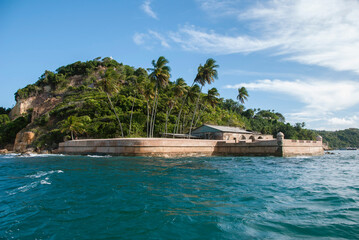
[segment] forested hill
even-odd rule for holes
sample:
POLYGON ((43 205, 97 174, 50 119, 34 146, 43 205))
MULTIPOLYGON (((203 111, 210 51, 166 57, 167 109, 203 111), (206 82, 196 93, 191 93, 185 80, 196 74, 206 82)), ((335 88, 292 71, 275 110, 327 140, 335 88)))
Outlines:
POLYGON ((350 128, 348 129, 336 131, 317 131, 317 133, 323 137, 323 141, 329 143, 330 148, 339 149, 349 147, 354 147, 359 148, 359 129, 355 128, 350 128))
POLYGON ((205 63, 199 64, 198 73, 191 79, 172 79, 170 75, 170 64, 163 56, 152 62, 152 67, 148 69, 142 68, 136 68, 119 63, 111 58, 98 58, 85 62, 78 62, 58 68, 55 72, 45 71, 37 82, 18 90, 15 94, 17 104, 12 110, 0 108, 0 144, 2 148, 13 143, 16 135, 20 131, 32 131, 35 135, 35 140, 32 144, 33 149, 55 149, 64 139, 77 138, 147 137, 158 137, 165 133, 188 133, 192 129, 206 123, 211 124, 243 127, 249 130, 275 135, 280 131, 284 133, 286 138, 303 139, 315 139, 316 134, 312 131, 303 128, 304 124, 299 123, 293 126, 286 122, 283 115, 273 110, 246 109, 244 105, 246 100, 249 96, 245 88, 238 89, 238 101, 221 98, 216 88, 211 88, 206 92, 202 92, 202 87, 210 84, 214 81, 221 81, 217 78, 219 67, 214 59, 208 59, 205 63))

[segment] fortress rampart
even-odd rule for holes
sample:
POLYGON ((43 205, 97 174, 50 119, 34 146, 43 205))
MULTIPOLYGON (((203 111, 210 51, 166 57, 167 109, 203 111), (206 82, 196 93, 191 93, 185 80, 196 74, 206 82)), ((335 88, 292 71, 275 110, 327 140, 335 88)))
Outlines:
POLYGON ((243 141, 236 142, 232 140, 227 141, 223 140, 184 139, 156 138, 126 138, 104 139, 96 139, 76 140, 60 143, 59 149, 59 153, 72 154, 105 154, 131 156, 149 156, 172 157, 195 156, 277 156, 287 157, 291 156, 310 155, 323 155, 324 153, 321 136, 316 141, 306 140, 297 140, 285 139, 283 134, 279 133, 276 140, 259 140, 251 142, 243 141))

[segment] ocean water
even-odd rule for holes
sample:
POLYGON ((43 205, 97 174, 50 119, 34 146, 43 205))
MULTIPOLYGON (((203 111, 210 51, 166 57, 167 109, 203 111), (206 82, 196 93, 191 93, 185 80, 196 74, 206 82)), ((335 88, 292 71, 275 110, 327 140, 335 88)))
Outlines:
POLYGON ((16 155, 0 156, 0 239, 305 239, 359 239, 359 151, 335 151, 333 156, 283 158, 271 157, 246 157, 170 158, 75 156, 47 155, 23 157, 16 155))

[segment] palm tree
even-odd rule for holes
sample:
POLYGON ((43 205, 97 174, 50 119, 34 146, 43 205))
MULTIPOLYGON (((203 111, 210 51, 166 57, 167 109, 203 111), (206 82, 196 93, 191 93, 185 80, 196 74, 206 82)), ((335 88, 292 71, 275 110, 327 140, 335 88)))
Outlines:
POLYGON ((66 132, 70 132, 71 134, 71 139, 74 140, 74 135, 77 136, 77 134, 81 134, 85 132, 86 132, 86 123, 90 122, 91 120, 89 116, 75 117, 77 116, 69 116, 68 118, 60 122, 61 126, 60 125, 60 130, 62 133, 66 132))
POLYGON ((144 86, 144 88, 143 95, 146 101, 147 107, 147 114, 146 125, 146 129, 147 135, 145 136, 149 137, 150 133, 150 126, 149 128, 150 120, 150 100, 154 98, 153 85, 153 83, 149 82, 144 86))
POLYGON ((102 91, 106 93, 108 100, 113 111, 118 121, 120 128, 122 138, 124 136, 121 122, 119 118, 111 100, 110 96, 116 89, 117 91, 116 86, 114 82, 114 78, 116 75, 115 71, 113 69, 110 69, 106 70, 104 77, 101 81, 98 82, 98 85, 102 91))
POLYGON ((244 104, 245 101, 247 101, 249 96, 247 91, 245 87, 240 87, 242 88, 238 88, 238 92, 237 99, 240 103, 244 104))
POLYGON ((131 133, 132 122, 134 106, 135 101, 137 93, 138 88, 137 83, 137 78, 138 77, 134 76, 133 77, 131 80, 132 84, 132 88, 134 93, 132 104, 130 117, 130 121, 128 135, 132 134, 131 133))
MULTIPOLYGON (((203 87, 206 83, 210 84, 215 81, 214 80, 218 78, 218 74, 216 68, 220 67, 218 66, 220 65, 216 65, 216 61, 214 59, 210 58, 209 58, 203 66, 201 64, 198 68, 198 72, 194 81, 195 82, 200 84, 201 86, 200 92, 201 92, 203 87)), ((189 131, 189 136, 188 136, 190 139, 193 124, 196 113, 198 106, 200 95, 199 95, 197 99, 197 100, 192 120, 191 125, 189 131)))
POLYGON ((219 101, 217 97, 219 96, 218 90, 215 88, 211 88, 213 89, 209 89, 207 95, 203 97, 204 103, 203 105, 202 103, 203 108, 200 107, 199 112, 198 118, 197 119, 194 125, 194 127, 196 127, 202 113, 206 108, 206 104, 205 103, 209 104, 210 106, 214 108, 218 103, 218 101, 219 101))
POLYGON ((157 61, 153 60, 152 63, 153 68, 148 68, 147 70, 151 72, 149 76, 150 79, 155 82, 155 96, 153 104, 153 105, 150 128, 150 137, 153 137, 157 107, 158 103, 158 89, 163 87, 167 85, 170 77, 170 67, 166 65, 170 62, 165 58, 166 57, 160 56, 157 61))
POLYGON ((187 90, 186 91, 186 86, 187 86, 183 78, 178 78, 176 81, 174 86, 172 90, 173 90, 174 97, 171 100, 171 97, 168 101, 168 109, 166 113, 165 133, 166 134, 167 134, 168 120, 170 114, 173 109, 178 98, 183 97, 187 90))
MULTIPOLYGON (((196 84, 195 83, 192 87, 188 88, 187 93, 187 98, 185 98, 185 102, 187 103, 188 107, 187 109, 184 109, 188 111, 187 115, 189 114, 191 107, 190 109, 190 104, 195 102, 197 98, 200 94, 200 87, 196 84)), ((186 111, 184 111, 183 122, 177 127, 179 128, 180 126, 181 124, 182 128, 182 133, 184 132, 184 128, 186 124, 185 119, 186 121, 186 111)), ((180 121, 178 122, 180 123, 180 121)))

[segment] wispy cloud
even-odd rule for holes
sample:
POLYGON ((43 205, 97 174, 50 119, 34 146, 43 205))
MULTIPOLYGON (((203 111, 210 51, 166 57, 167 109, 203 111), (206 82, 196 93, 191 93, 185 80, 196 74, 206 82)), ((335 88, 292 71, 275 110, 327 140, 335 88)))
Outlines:
POLYGON ((328 119, 328 121, 329 125, 330 125, 336 129, 338 129, 338 127, 342 129, 345 128, 355 127, 358 128, 359 126, 359 117, 356 115, 353 116, 340 118, 336 117, 335 117, 328 119))
POLYGON ((211 16, 216 18, 226 16, 235 16, 239 14, 244 9, 241 9, 241 1, 239 0, 196 0, 196 1, 199 5, 201 9, 210 14, 211 16))
POLYGON ((140 45, 144 44, 147 37, 147 34, 141 33, 135 33, 133 37, 133 41, 138 45, 140 45))
POLYGON ((138 45, 144 45, 149 48, 155 44, 155 42, 159 42, 162 47, 166 48, 170 48, 170 46, 167 40, 164 36, 157 32, 149 29, 147 33, 135 33, 133 37, 133 41, 138 45), (156 40, 156 41, 153 41, 151 40, 156 40))
POLYGON ((267 40, 265 41, 254 38, 247 36, 240 36, 234 37, 222 35, 218 34, 213 31, 207 32, 198 29, 194 26, 185 26, 180 28, 178 32, 174 32, 170 33, 170 37, 173 41, 177 43, 186 50, 203 52, 208 53, 223 54, 227 54, 243 52, 251 52, 266 49, 277 45, 275 42, 267 40))
POLYGON ((170 46, 167 41, 165 37, 164 37, 160 34, 157 32, 150 30, 148 31, 151 36, 156 39, 159 40, 161 45, 166 48, 169 48, 170 46))
POLYGON ((149 16, 155 19, 158 19, 157 14, 152 10, 151 5, 151 0, 146 0, 142 3, 141 8, 148 16, 149 16))
POLYGON ((202 8, 210 14, 214 14, 213 9, 231 16, 236 16, 240 23, 251 21, 251 25, 256 36, 245 35, 229 36, 211 31, 201 30, 192 26, 184 26, 175 33, 171 34, 172 39, 187 50, 219 54, 227 54, 257 51, 275 47, 274 52, 280 55, 284 55, 285 59, 302 63, 321 66, 341 71, 345 70, 359 73, 359 18, 359 1, 353 0, 281 0, 272 0, 255 6, 245 10, 237 8, 231 10, 230 6, 238 5, 239 0, 223 0, 221 1, 211 1, 211 5, 201 0, 202 8))
MULTIPOLYGON (((347 81, 336 82, 313 79, 290 81, 274 79, 275 80, 266 79, 260 80, 250 83, 241 83, 234 85, 228 85, 224 87, 236 89, 243 86, 250 90, 257 91, 276 92, 288 95, 288 97, 293 97, 306 105, 301 109, 295 109, 294 112, 289 114, 290 118, 296 121, 303 121, 307 122, 316 121, 321 121, 326 122, 327 125, 332 125, 339 122, 337 118, 332 117, 335 112, 345 110, 359 104, 359 82, 347 81), (329 119, 333 119, 330 122, 329 119)), ((350 116, 346 118, 350 119, 350 116)))
POLYGON ((252 71, 237 69, 223 69, 225 70, 221 70, 221 75, 236 76, 256 76, 257 78, 260 77, 285 78, 296 79, 301 77, 304 75, 292 73, 278 72, 268 72, 256 71, 252 71))

